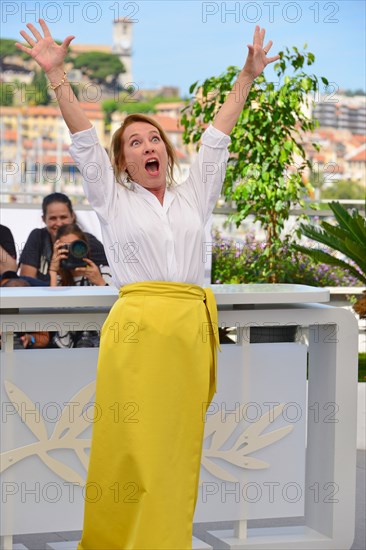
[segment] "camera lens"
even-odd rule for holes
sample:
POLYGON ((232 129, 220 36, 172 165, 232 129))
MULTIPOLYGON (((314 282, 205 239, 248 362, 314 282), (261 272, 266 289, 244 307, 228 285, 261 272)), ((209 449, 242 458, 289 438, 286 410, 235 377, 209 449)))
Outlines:
POLYGON ((69 253, 76 258, 83 258, 87 256, 88 250, 87 244, 84 241, 80 240, 76 240, 70 244, 69 253))

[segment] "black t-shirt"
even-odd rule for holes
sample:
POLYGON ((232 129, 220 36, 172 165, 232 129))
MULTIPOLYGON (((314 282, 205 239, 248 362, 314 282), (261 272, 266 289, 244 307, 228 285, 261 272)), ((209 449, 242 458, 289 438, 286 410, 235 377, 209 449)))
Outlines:
POLYGON ((0 225, 0 244, 3 249, 12 257, 16 259, 17 255, 16 254, 16 249, 14 239, 12 234, 9 228, 1 224, 0 225))
MULTIPOLYGON (((49 281, 49 276, 48 272, 53 252, 53 247, 51 238, 47 228, 36 228, 31 232, 23 249, 18 263, 32 266, 37 269, 37 278, 43 281, 49 281)), ((90 233, 84 232, 88 240, 89 252, 89 258, 97 265, 109 265, 105 254, 103 244, 94 236, 90 233)))

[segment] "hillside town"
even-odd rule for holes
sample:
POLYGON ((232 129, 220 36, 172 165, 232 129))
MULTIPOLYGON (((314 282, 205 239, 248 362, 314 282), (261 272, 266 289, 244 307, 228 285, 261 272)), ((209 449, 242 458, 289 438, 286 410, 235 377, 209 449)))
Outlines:
MULTIPOLYGON (((33 60, 24 58, 10 50, 8 56, 5 48, 1 61, 0 83, 2 99, 0 131, 1 135, 2 179, 2 200, 6 202, 23 201, 26 195, 28 202, 39 202, 39 197, 54 191, 63 191, 78 202, 82 201, 81 175, 68 153, 70 138, 51 90, 46 90, 49 95, 48 104, 39 105, 37 99, 40 92, 39 84, 35 82, 36 67, 33 60)), ((136 111, 146 109, 166 132, 175 147, 180 168, 176 175, 177 182, 184 180, 195 152, 193 147, 183 144, 183 128, 180 123, 181 111, 188 101, 180 97, 179 89, 173 85, 151 90, 139 88, 133 77, 132 50, 133 23, 125 18, 113 22, 113 45, 72 45, 68 61, 68 80, 73 83, 83 108, 95 127, 104 147, 108 149, 112 135, 132 108, 136 111), (76 61, 90 52, 98 52, 105 55, 113 54, 123 69, 121 74, 105 76, 84 68, 75 68, 76 61)), ((366 175, 366 96, 346 94, 340 90, 331 90, 331 93, 320 95, 313 100, 310 112, 320 123, 316 131, 302 136, 303 144, 314 169, 303 174, 317 188, 332 185, 339 180, 349 180, 364 188, 366 175), (320 151, 314 150, 312 143, 320 145, 320 151)))

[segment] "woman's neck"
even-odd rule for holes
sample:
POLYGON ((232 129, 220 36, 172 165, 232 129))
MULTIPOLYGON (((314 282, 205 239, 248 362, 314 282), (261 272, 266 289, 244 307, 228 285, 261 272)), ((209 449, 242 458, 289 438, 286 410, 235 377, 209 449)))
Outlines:
POLYGON ((148 191, 152 193, 152 194, 156 196, 156 197, 159 201, 161 205, 163 205, 166 188, 166 185, 163 186, 158 188, 153 188, 143 187, 148 191))

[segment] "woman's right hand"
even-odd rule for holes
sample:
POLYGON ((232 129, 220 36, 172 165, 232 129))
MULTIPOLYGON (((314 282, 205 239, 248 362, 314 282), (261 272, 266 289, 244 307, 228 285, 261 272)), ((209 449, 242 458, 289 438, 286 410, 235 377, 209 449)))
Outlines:
POLYGON ((53 251, 52 259, 51 260, 49 270, 53 271, 58 273, 60 269, 60 263, 62 259, 66 259, 68 256, 68 252, 64 247, 66 246, 60 241, 62 240, 56 240, 54 244, 53 251))
POLYGON ((19 31, 22 36, 31 47, 29 48, 24 46, 18 42, 15 44, 17 48, 31 56, 46 73, 52 73, 53 70, 58 69, 63 66, 64 59, 67 53, 68 47, 75 36, 69 36, 63 41, 62 45, 58 45, 52 37, 50 32, 44 20, 40 18, 39 22, 44 33, 44 38, 35 26, 30 23, 27 24, 28 29, 32 32, 34 38, 24 31, 19 31))

